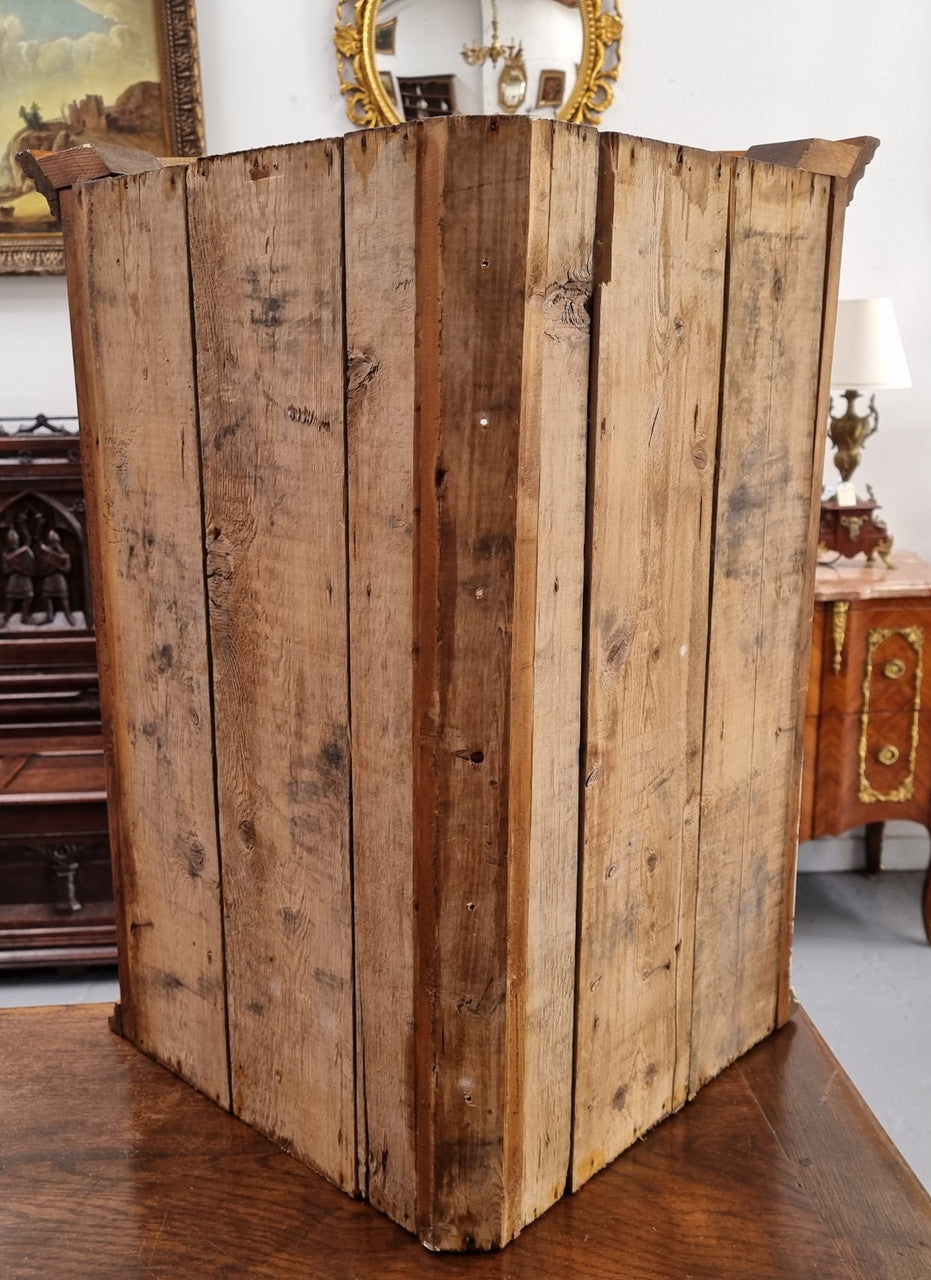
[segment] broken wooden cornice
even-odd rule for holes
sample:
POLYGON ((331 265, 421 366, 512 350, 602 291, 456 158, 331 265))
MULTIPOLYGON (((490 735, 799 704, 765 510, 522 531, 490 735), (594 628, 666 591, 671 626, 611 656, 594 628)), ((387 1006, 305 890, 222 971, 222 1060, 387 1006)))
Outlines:
POLYGON ((779 143, 759 144, 748 149, 745 154, 748 159, 767 162, 847 180, 847 204, 851 200, 856 186, 880 144, 879 139, 868 135, 835 141, 813 138, 779 143))
POLYGON ((15 158, 25 174, 35 182, 36 189, 46 198, 54 215, 60 217, 59 192, 81 182, 112 176, 124 176, 154 170, 176 161, 163 161, 147 151, 108 143, 90 143, 59 151, 23 150, 15 158))

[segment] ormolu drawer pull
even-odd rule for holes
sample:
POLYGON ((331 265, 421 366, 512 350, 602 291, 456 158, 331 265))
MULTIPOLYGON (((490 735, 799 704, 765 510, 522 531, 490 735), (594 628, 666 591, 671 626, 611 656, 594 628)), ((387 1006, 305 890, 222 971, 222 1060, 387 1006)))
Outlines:
POLYGON ((906 668, 905 664, 899 659, 891 659, 885 663, 883 670, 884 675, 889 679, 896 680, 900 678, 905 674, 906 668))
POLYGON ((899 759, 900 751, 892 744, 881 747, 877 753, 877 760, 884 765, 892 765, 899 759))

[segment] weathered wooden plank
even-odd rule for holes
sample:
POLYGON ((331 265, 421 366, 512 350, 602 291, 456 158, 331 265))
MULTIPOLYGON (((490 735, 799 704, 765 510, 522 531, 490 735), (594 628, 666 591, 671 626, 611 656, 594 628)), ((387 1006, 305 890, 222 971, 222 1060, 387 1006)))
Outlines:
MULTIPOLYGON (((819 363, 819 374, 812 443, 811 486, 807 568, 802 587, 802 607, 807 617, 815 617, 814 591, 827 427, 830 411, 830 383, 838 298, 843 231, 846 207, 852 198, 854 188, 876 149, 876 140, 867 138, 861 155, 850 161, 850 173, 833 181, 827 214, 823 306, 819 363)), ((786 867, 789 888, 784 897, 778 978, 776 1021, 779 1026, 790 1017, 796 1006, 790 983, 791 952, 795 909, 795 884, 799 839, 807 838, 802 830, 806 817, 810 822, 814 805, 814 794, 803 795, 800 787, 798 822, 790 815, 787 834, 786 867)), ((806 718, 811 653, 823 651, 821 637, 816 644, 811 630, 803 632, 797 655, 798 729, 793 776, 802 775, 808 725, 806 718)))
POLYGON ((731 162, 719 156, 616 136, 603 137, 599 224, 591 457, 590 593, 585 706, 582 879, 573 1179, 576 1187, 685 1098, 689 1056, 694 911, 705 675, 712 498, 724 305, 724 272, 731 162))
POLYGON ((417 487, 420 527, 415 695, 418 904, 418 1222, 421 1238, 435 1248, 493 1247, 517 1234, 528 1206, 547 1204, 566 1173, 570 1095, 564 1079, 561 1099, 545 1060, 548 1049, 569 1061, 573 938, 575 831, 563 846, 578 778, 574 758, 581 629, 538 599, 561 544, 569 594, 578 600, 583 538, 579 449, 583 434, 584 337, 566 335, 575 325, 569 297, 555 301, 558 289, 583 304, 590 246, 573 230, 554 231, 569 199, 567 178, 592 196, 582 157, 559 144, 567 169, 550 186, 555 127, 539 122, 489 120, 425 128, 419 190, 417 487), (541 373, 560 338, 570 356, 561 390, 541 373), (546 886, 530 894, 530 866, 569 901, 550 902, 546 886), (538 1083, 543 1093, 537 1114, 528 1106, 527 1089, 538 1083), (565 466, 566 489, 555 486, 550 469, 565 466), (558 654, 534 664, 550 643, 558 654), (562 789, 562 803, 551 811, 549 801, 562 789), (555 403, 542 409, 548 384, 555 403))
POLYGON ((349 377, 346 415, 349 460, 350 634, 353 746, 353 857, 358 1046, 357 1053, 360 1186, 371 1202, 413 1231, 416 1217, 414 1033, 415 947, 414 864, 414 739, 412 667, 415 638, 415 356, 417 336, 416 285, 417 127, 403 126, 396 130, 357 133, 345 139, 346 318, 349 377), (373 207, 386 215, 371 219, 373 207))
POLYGON ((122 1032, 223 1105, 229 1105, 223 954, 204 573, 201 544, 202 510, 190 305, 184 174, 166 169, 62 194, 67 223, 68 277, 82 433, 82 450, 94 586, 97 645, 108 768, 109 809, 120 929, 122 1032))
POLYGON ((424 130, 425 151, 421 173, 419 308, 422 322, 419 376, 418 479, 421 531, 415 718, 420 752, 416 782, 418 813, 417 867, 420 910, 418 1017, 418 1228, 421 1239, 434 1248, 490 1247, 508 1239, 509 1189, 503 1175, 520 1122, 519 1100, 514 1118, 507 1115, 508 990, 512 947, 520 954, 526 921, 508 920, 509 808, 511 796, 509 737, 524 727, 509 723, 519 450, 520 372, 523 340, 530 158, 526 123, 506 121, 503 130, 473 119, 424 130))
POLYGON ((237 1113, 347 1189, 356 1188, 346 571, 341 145, 338 140, 199 161, 188 173, 203 463, 226 931, 233 1105, 237 1113))
POLYGON ((810 604, 805 587, 810 575, 810 508, 818 450, 814 449, 832 184, 830 178, 739 160, 735 168, 712 587, 696 935, 692 1091, 774 1028, 783 985, 784 901, 791 888, 792 861, 786 856, 797 830, 800 779, 797 771, 801 697, 798 653, 810 629, 810 604))
POLYGON ((538 468, 536 500, 523 506, 526 580, 515 596, 515 618, 536 633, 527 637, 523 670, 515 663, 512 676, 516 689, 523 678, 530 686, 520 692, 533 753, 512 736, 512 771, 523 765, 530 795, 529 832, 523 834, 516 823, 512 839, 527 838, 526 877, 511 879, 509 915, 528 912, 522 1002, 523 1046, 509 1086, 521 1096, 523 1112, 523 1165, 511 1175, 521 1183, 520 1225, 534 1219, 563 1194, 570 1158, 574 1043, 575 955, 578 897, 579 765, 587 443, 591 330, 591 281, 599 160, 597 134, 558 125, 552 135, 551 158, 544 153, 533 172, 530 273, 523 359, 522 442, 539 439, 538 458, 525 457, 521 464, 529 482, 533 466, 538 468))

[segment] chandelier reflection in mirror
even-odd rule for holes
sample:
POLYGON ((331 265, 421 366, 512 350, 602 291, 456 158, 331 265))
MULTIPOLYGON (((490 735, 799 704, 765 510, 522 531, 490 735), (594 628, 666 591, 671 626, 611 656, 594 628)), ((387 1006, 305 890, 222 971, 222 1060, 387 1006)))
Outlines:
POLYGON ((362 129, 441 114, 525 113, 579 123, 598 124, 602 112, 611 104, 619 70, 622 24, 615 0, 337 0, 334 38, 340 84, 350 122, 362 129), (509 39, 502 43, 501 29, 509 39))
POLYGON ((506 63, 513 63, 523 54, 522 45, 512 42, 508 45, 501 44, 499 37, 499 22, 497 0, 492 0, 492 40, 490 45, 480 47, 474 42, 470 45, 463 45, 461 57, 470 66, 484 65, 489 60, 495 67, 500 59, 504 59, 506 63))

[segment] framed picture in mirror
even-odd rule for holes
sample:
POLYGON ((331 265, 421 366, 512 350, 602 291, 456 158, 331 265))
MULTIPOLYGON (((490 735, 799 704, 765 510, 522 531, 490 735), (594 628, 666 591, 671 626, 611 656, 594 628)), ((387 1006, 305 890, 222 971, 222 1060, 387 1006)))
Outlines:
POLYGON ((396 53, 396 38, 397 18, 376 25, 375 31, 375 52, 392 56, 396 53))
POLYGON ((391 103, 396 106, 398 105, 398 99, 393 75, 390 71, 384 70, 379 72, 380 79, 386 96, 391 103))
POLYGON ((539 108, 558 107, 562 105, 565 89, 565 72, 558 70, 543 70, 540 74, 539 85, 536 106, 539 108))

